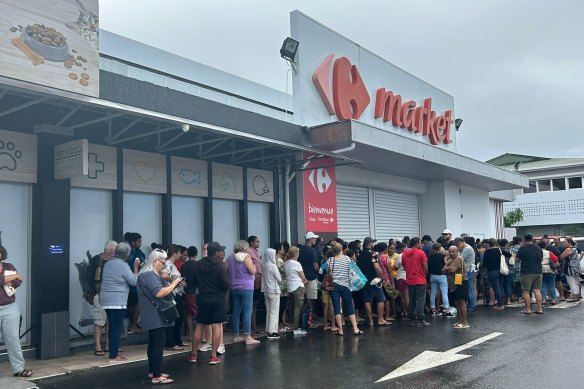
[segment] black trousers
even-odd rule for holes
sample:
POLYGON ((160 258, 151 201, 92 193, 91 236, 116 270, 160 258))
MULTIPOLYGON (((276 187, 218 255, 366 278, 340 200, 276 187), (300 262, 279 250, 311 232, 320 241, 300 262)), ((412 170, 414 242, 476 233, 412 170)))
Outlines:
POLYGON ((165 343, 166 335, 166 327, 159 327, 161 328, 153 329, 148 331, 148 342, 147 353, 149 368, 149 373, 152 373, 154 378, 157 378, 161 376, 163 355, 165 343))
POLYGON ((166 327, 166 337, 165 348, 172 348, 176 346, 183 346, 182 335, 184 319, 184 313, 183 296, 175 295, 174 298, 179 316, 174 322, 174 326, 166 327))

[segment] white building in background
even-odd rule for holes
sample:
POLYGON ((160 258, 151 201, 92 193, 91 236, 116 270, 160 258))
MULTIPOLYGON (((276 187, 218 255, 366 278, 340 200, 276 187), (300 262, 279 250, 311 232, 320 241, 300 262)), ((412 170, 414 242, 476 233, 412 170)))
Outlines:
POLYGON ((529 177, 529 188, 513 190, 514 201, 503 203, 503 213, 519 208, 523 211, 523 221, 516 226, 518 235, 529 234, 540 236, 544 234, 553 235, 576 235, 580 236, 584 234, 584 187, 583 183, 584 171, 584 158, 550 158, 506 153, 486 162, 511 171, 514 171, 529 177))

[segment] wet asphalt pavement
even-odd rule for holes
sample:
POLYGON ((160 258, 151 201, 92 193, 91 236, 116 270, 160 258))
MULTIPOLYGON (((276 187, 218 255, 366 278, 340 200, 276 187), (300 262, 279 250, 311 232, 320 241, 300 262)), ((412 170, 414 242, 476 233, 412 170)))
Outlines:
MULTIPOLYGON (((398 386, 408 388, 584 388, 584 369, 581 362, 584 348, 583 331, 584 303, 565 309, 546 309, 544 315, 523 315, 520 308, 508 308, 502 312, 480 307, 470 319, 471 329, 452 329, 455 318, 429 317, 432 328, 411 328, 406 321, 399 321, 388 327, 362 328, 366 333, 356 338, 348 327, 343 338, 328 332, 323 334, 322 328, 312 329, 308 336, 294 338, 291 333, 279 341, 263 339, 260 345, 250 346, 240 343, 229 345, 221 363, 215 366, 208 365, 208 353, 199 353, 199 364, 191 364, 186 361, 186 354, 164 358, 163 371, 170 373, 175 382, 167 387, 175 388, 386 388, 398 386), (501 335, 460 352, 471 357, 451 363, 378 383, 378 380, 426 350, 441 353, 493 333, 501 331, 501 335)), ((147 367, 146 361, 94 370, 79 374, 48 379, 39 383, 40 388, 86 389, 95 388, 150 388, 150 380, 146 379, 147 367)))

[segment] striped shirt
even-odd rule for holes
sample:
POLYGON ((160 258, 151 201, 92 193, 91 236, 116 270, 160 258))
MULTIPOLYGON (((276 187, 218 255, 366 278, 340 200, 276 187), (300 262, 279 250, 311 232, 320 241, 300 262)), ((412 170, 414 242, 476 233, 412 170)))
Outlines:
POLYGON ((348 288, 350 287, 350 265, 352 261, 349 257, 343 255, 338 258, 331 257, 327 261, 327 268, 330 266, 332 273, 333 282, 339 285, 344 286, 348 288))

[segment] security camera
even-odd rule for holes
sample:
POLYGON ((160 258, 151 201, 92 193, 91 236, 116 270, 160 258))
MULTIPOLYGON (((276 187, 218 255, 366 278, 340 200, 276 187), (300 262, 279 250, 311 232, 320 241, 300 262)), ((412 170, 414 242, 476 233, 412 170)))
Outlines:
POLYGON ((182 124, 181 127, 184 132, 188 132, 190 130, 190 126, 187 124, 182 124))

